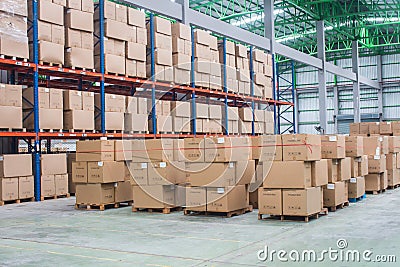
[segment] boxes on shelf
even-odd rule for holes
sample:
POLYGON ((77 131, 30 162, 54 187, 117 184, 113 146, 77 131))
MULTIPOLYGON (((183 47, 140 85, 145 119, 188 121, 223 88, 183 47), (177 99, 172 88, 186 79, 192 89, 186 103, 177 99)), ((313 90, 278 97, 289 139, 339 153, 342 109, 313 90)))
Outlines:
MULTIPOLYGON (((121 95, 105 94, 105 129, 112 131, 124 131, 124 121, 125 107, 126 103, 125 96, 121 95)), ((100 110, 101 104, 101 97, 99 94, 95 94, 95 107, 97 107, 97 110, 100 110)), ((101 116, 97 116, 95 122, 95 128, 100 131, 101 128, 101 116)))
POLYGON ((191 28, 188 26, 177 22, 172 25, 172 58, 174 69, 174 83, 184 85, 190 85, 190 79, 192 47, 191 36, 191 28))
POLYGON ((92 92, 86 92, 70 90, 65 90, 63 93, 63 99, 64 117, 63 122, 65 130, 94 130, 94 93, 92 92))
POLYGON ((67 159, 67 154, 41 154, 41 176, 42 186, 41 197, 51 197, 55 196, 66 195, 69 193, 67 159))
POLYGON ((342 204, 346 202, 348 202, 348 189, 345 181, 340 181, 338 182, 330 183, 324 186, 323 191, 323 195, 324 207, 335 207, 340 204, 342 204))
POLYGON ((273 99, 272 88, 272 56, 260 50, 254 49, 252 54, 254 78, 254 95, 258 97, 263 97, 269 99, 273 99))
POLYGON ((0 117, 0 128, 15 129, 23 129, 22 104, 22 96, 23 86, 19 85, 0 84, 0 113, 2 114, 0 117))
POLYGON ((249 62, 247 50, 247 47, 241 44, 236 44, 235 47, 235 56, 237 71, 236 75, 237 79, 238 86, 237 89, 237 93, 241 94, 242 95, 250 95, 250 75, 249 62))
POLYGON ((238 81, 236 61, 236 52, 235 43, 231 41, 226 41, 225 44, 225 48, 224 48, 223 43, 220 43, 219 48, 219 57, 220 63, 223 67, 225 62, 226 69, 225 67, 226 72, 222 72, 222 80, 226 79, 227 87, 228 88, 226 88, 228 92, 238 93, 238 81), (224 49, 226 53, 224 57, 224 49), (226 75, 226 78, 224 78, 224 75, 226 75))

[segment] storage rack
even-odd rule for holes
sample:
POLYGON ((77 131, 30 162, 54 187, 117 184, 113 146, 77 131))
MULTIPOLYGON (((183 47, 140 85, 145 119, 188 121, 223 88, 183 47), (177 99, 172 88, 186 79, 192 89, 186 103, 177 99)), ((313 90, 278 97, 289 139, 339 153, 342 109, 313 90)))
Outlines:
MULTIPOLYGON (((293 103, 272 99, 254 98, 254 84, 251 82, 251 96, 245 96, 229 93, 226 80, 223 80, 223 91, 218 91, 196 87, 194 80, 194 52, 192 57, 191 86, 184 86, 156 81, 154 77, 154 41, 152 36, 150 40, 151 64, 152 79, 148 80, 140 78, 134 78, 105 74, 104 65, 104 0, 100 0, 96 6, 100 13, 100 34, 98 43, 101 53, 100 59, 101 65, 100 73, 44 65, 40 65, 38 61, 38 1, 32 1, 33 18, 30 29, 33 33, 33 62, 29 62, 7 59, 0 59, 0 69, 9 71, 9 84, 22 84, 34 87, 34 101, 33 105, 34 123, 34 132, 0 132, 0 137, 13 139, 13 144, 17 145, 19 140, 24 140, 28 145, 28 151, 33 154, 34 164, 35 199, 40 202, 41 192, 40 188, 41 180, 40 160, 41 150, 41 140, 47 140, 47 148, 50 153, 51 139, 96 139, 101 137, 114 138, 179 138, 199 136, 196 132, 195 128, 196 109, 195 105, 197 97, 215 98, 225 103, 225 112, 227 116, 228 106, 249 106, 254 109, 256 104, 262 104, 276 108, 280 106, 294 106, 293 103), (153 129, 154 134, 141 134, 107 133, 105 129, 105 92, 132 96, 137 95, 151 97, 153 106, 151 115, 151 119, 156 122, 155 107, 156 95, 160 93, 167 93, 164 97, 175 101, 177 93, 191 95, 193 132, 189 134, 159 134, 153 129), (100 111, 101 121, 101 131, 97 133, 44 132, 40 132, 39 123, 38 86, 76 90, 85 90, 101 93, 101 107, 100 111), (135 89, 142 87, 144 92, 139 92, 135 89), (46 76, 45 80, 39 79, 39 76, 46 76), (19 81, 16 80, 17 72, 19 81), (149 90, 151 90, 151 95, 149 96, 149 90)), ((154 14, 150 12, 150 37, 154 34, 153 20, 154 14)), ((224 62, 226 64, 226 37, 223 38, 224 62)), ((253 81, 253 73, 252 66, 250 66, 250 76, 253 81)), ((253 112, 252 135, 254 135, 254 114, 253 112)), ((250 46, 250 58, 252 53, 253 46, 250 46)), ((226 72, 226 67, 224 63, 222 71, 226 72)), ((225 130, 224 134, 229 136, 229 132, 225 130)), ((194 32, 192 26, 192 42, 194 32)), ((11 151, 16 152, 15 148, 11 151)))

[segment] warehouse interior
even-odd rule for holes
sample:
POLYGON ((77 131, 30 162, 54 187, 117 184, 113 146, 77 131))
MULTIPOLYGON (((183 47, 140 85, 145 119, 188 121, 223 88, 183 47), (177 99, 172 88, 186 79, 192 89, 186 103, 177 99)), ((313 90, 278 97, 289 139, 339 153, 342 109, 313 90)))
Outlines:
POLYGON ((279 266, 283 265, 396 266, 400 234, 397 208, 400 197, 400 2, 393 0, 348 0, 344 1, 254 0, 0 0, 0 266, 92 266, 279 266))

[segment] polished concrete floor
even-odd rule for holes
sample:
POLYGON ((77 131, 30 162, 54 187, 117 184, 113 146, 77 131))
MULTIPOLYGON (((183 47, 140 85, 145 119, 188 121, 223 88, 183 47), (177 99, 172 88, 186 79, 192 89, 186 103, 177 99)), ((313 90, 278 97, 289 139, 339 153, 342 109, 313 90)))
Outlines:
MULTIPOLYGON (((378 254, 387 255, 396 255, 400 259, 400 188, 375 196, 368 195, 366 199, 349 207, 307 223, 270 220, 257 221, 257 211, 233 218, 185 216, 180 211, 167 215, 160 214, 132 213, 130 208, 111 209, 103 212, 74 210, 74 198, 45 201, 41 203, 28 203, 8 205, 0 208, 0 266, 189 266, 282 266, 282 262, 277 259, 264 261, 258 259, 257 252, 267 245, 269 250, 312 250, 321 251, 330 248, 337 249, 337 239, 346 239, 348 245, 347 249, 363 251, 368 249, 373 252, 372 257, 378 254)), ((395 263, 362 262, 358 263, 339 261, 334 262, 326 259, 317 266, 400 266, 395 263)), ((297 263, 290 260, 284 266, 312 266, 318 263, 303 262, 297 263)))

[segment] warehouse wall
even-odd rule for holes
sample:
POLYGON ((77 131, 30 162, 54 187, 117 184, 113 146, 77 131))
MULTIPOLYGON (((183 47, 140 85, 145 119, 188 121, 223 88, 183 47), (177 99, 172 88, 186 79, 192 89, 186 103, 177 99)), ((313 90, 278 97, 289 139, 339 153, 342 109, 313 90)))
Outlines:
MULTIPOLYGON (((298 110, 299 132, 304 133, 316 133, 314 126, 319 125, 319 108, 318 93, 316 87, 318 83, 318 74, 316 69, 311 67, 306 67, 296 70, 296 85, 298 96, 298 110)), ((383 120, 400 120, 400 55, 386 55, 382 56, 382 76, 384 82, 383 91, 383 120)), ((353 99, 351 82, 338 76, 336 81, 339 91, 339 96, 338 115, 353 114, 353 99)), ((379 114, 377 89, 361 87, 361 114, 379 114)), ((335 84, 335 76, 328 73, 327 82, 328 88, 328 126, 327 133, 334 133, 335 131, 333 116, 334 112, 334 106, 332 86, 335 84)), ((360 67, 361 75, 372 79, 377 80, 377 56, 360 58, 360 67)), ((342 67, 351 69, 351 59, 336 60, 336 64, 342 67)), ((284 74, 283 77, 291 82, 291 74, 284 74)), ((289 85, 282 80, 280 83, 281 88, 289 85)), ((287 127, 287 125, 282 124, 281 129, 287 127)), ((291 116, 291 114, 286 115, 291 116)))

